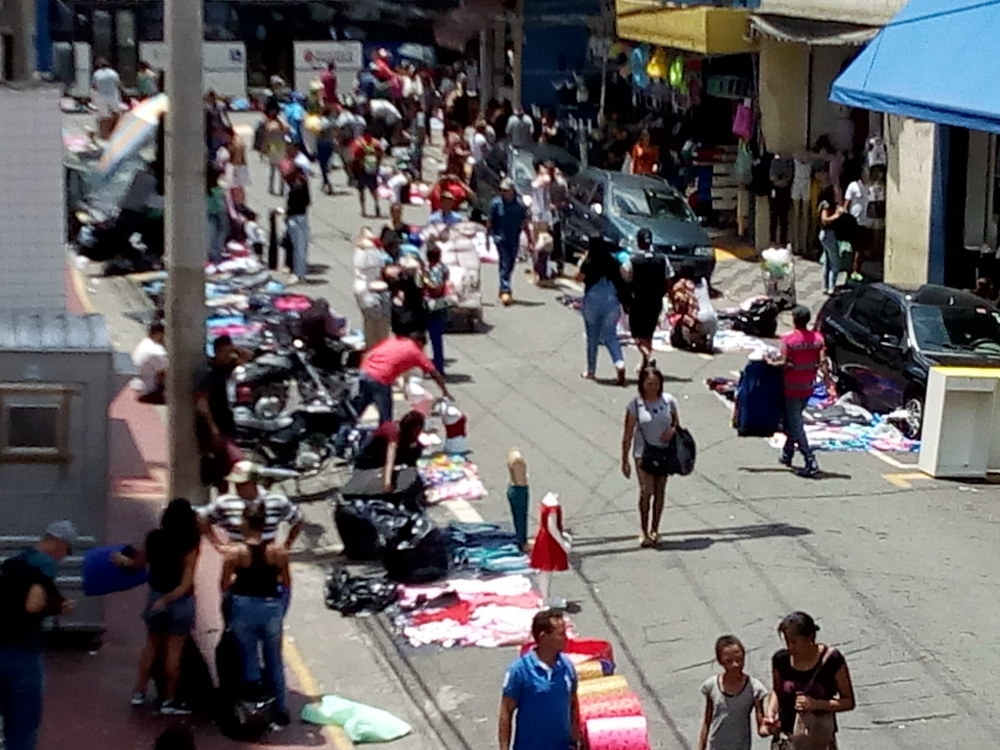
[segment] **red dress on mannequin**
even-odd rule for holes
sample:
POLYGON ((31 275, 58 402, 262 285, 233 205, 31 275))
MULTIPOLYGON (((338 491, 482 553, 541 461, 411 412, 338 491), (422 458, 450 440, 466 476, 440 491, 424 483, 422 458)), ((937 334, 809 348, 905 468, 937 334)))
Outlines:
POLYGON ((550 518, 554 518, 556 526, 561 533, 563 528, 562 521, 562 510, 560 505, 546 505, 544 502, 541 506, 541 521, 530 556, 530 563, 532 568, 539 571, 554 572, 566 571, 569 567, 568 557, 567 553, 549 531, 550 518))

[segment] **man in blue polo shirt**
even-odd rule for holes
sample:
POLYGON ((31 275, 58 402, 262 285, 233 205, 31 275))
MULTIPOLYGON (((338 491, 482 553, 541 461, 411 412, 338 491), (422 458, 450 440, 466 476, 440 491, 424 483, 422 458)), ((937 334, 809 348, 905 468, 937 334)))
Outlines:
POLYGON ((566 624, 563 614, 556 610, 544 610, 535 615, 531 627, 536 647, 515 661, 508 669, 503 685, 499 722, 499 750, 570 750, 578 745, 579 709, 577 699, 577 676, 571 661, 563 654, 566 644, 566 624))

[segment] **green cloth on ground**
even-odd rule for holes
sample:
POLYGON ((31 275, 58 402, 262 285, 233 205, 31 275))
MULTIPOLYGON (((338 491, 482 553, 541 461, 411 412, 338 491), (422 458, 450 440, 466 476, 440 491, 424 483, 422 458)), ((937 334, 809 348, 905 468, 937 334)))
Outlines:
POLYGON ((411 726, 397 717, 383 710, 351 701, 336 695, 328 695, 323 697, 320 703, 311 703, 304 706, 300 714, 303 721, 313 724, 340 726, 353 743, 389 742, 408 735, 412 730, 411 726))

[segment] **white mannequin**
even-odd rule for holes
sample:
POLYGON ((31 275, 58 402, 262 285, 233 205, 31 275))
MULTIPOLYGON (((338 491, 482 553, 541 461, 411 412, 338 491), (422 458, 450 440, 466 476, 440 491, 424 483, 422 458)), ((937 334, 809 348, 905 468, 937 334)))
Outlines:
MULTIPOLYGON (((550 571, 540 571, 538 575, 539 590, 545 606, 551 608, 563 608, 567 605, 565 599, 551 599, 549 595, 551 576, 550 571)), ((569 539, 558 526, 557 517, 553 514, 548 516, 547 531, 568 556, 571 550, 571 543, 569 539)), ((559 507, 558 494, 549 492, 545 495, 542 501, 542 505, 548 507, 559 507)))

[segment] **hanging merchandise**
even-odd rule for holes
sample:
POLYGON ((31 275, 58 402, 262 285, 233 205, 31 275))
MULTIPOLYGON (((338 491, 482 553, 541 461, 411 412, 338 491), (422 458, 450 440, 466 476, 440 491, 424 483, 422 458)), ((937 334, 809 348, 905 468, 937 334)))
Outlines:
POLYGON ((648 49, 645 45, 641 45, 632 50, 630 57, 633 84, 639 88, 645 88, 649 83, 649 77, 646 71, 646 66, 649 59, 648 49))
POLYGON ((732 129, 732 133, 745 142, 752 139, 754 131, 754 117, 750 99, 746 99, 736 105, 732 129))
POLYGON ((679 89, 686 89, 685 68, 684 57, 677 56, 670 62, 669 69, 669 82, 672 87, 679 89))
POLYGON ((666 78, 667 74, 667 57, 666 50, 658 47, 652 56, 646 67, 646 72, 650 79, 657 81, 666 78))

